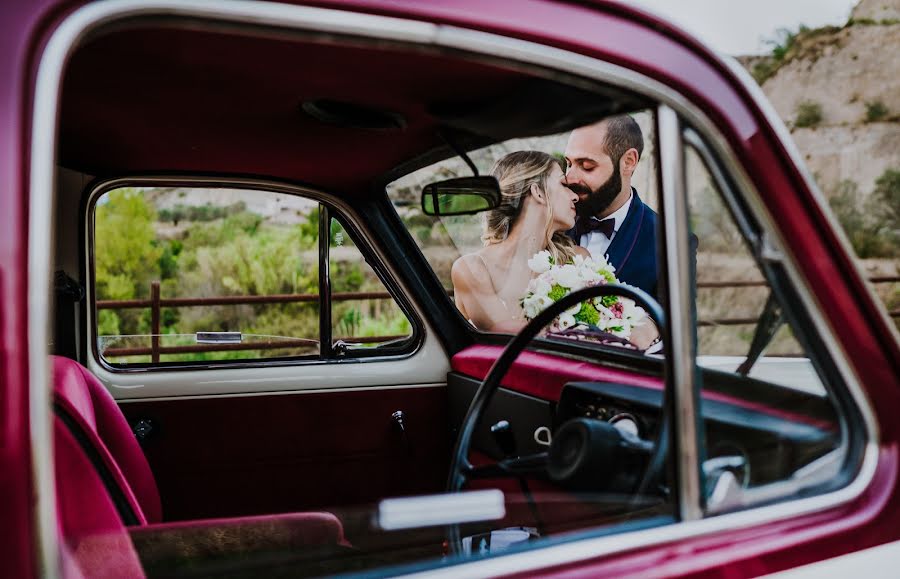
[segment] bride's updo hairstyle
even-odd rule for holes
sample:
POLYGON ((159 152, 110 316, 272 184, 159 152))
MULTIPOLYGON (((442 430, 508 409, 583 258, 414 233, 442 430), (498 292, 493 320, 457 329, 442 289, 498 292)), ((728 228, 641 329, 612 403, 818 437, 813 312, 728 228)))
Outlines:
MULTIPOLYGON (((485 245, 495 244, 504 240, 520 214, 525 200, 530 194, 532 184, 536 184, 546 195, 547 181, 555 165, 564 171, 561 163, 551 155, 538 151, 518 151, 509 154, 497 161, 490 172, 499 182, 501 194, 501 202, 498 208, 485 213, 485 231, 481 238, 485 245)), ((549 250, 556 263, 564 263, 574 256, 574 242, 562 232, 553 232, 549 229, 553 219, 552 206, 548 201, 548 212, 546 225, 542 241, 542 248, 549 250)))

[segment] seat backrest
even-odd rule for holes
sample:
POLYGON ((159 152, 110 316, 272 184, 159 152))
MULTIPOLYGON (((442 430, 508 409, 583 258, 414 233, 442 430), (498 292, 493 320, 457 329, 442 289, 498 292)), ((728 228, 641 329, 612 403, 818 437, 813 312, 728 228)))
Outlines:
POLYGON ((51 356, 53 367, 54 403, 57 416, 72 433, 87 455, 94 463, 126 523, 143 525, 162 521, 161 502, 156 482, 145 456, 120 409, 106 388, 87 370, 77 362, 67 358, 51 356))
POLYGON ((54 420, 54 456, 59 532, 61 540, 61 559, 65 577, 90 577, 141 578, 145 576, 137 553, 130 538, 128 529, 124 526, 120 510, 113 500, 107 486, 83 448, 83 444, 64 418, 57 414, 54 420))
POLYGON ((162 523, 159 492, 148 463, 124 416, 107 390, 89 371, 73 360, 53 356, 54 406, 54 456, 60 531, 75 567, 90 577, 144 578, 143 562, 163 566, 173 563, 189 567, 205 562, 212 566, 219 565, 217 557, 227 559, 232 549, 269 553, 279 550, 289 552, 311 548, 342 549, 348 546, 340 519, 330 513, 293 513, 240 518, 162 523))

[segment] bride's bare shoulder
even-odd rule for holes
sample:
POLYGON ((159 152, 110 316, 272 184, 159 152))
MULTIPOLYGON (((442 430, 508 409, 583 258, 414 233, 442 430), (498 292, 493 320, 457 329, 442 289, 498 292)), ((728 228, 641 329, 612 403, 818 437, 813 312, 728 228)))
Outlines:
POLYGON ((477 287, 483 284, 490 279, 490 273, 483 257, 477 252, 473 252, 459 257, 453 264, 451 268, 451 276, 454 286, 459 287, 477 287))

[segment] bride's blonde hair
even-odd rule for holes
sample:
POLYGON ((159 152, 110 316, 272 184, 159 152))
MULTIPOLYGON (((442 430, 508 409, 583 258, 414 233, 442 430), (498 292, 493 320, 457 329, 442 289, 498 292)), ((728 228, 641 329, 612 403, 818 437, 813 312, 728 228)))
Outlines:
MULTIPOLYGON (((516 151, 505 156, 494 164, 491 173, 500 183, 501 199, 500 207, 485 213, 484 233, 481 238, 485 245, 498 243, 506 239, 511 228, 521 213, 525 198, 530 194, 531 186, 535 183, 546 195, 548 179, 554 166, 564 169, 561 163, 551 155, 537 151, 516 151)), ((565 263, 574 256, 574 242, 562 232, 553 232, 550 227, 553 220, 552 205, 548 202, 548 213, 542 240, 542 249, 548 249, 556 263, 565 263)))

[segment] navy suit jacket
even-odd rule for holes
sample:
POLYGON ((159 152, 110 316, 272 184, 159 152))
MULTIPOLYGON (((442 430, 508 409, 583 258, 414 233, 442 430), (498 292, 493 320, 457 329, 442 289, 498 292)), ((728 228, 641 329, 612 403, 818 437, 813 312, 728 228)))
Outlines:
MULTIPOLYGON (((638 287, 658 299, 657 287, 658 283, 657 256, 657 214, 640 200, 636 190, 632 189, 633 194, 632 201, 627 214, 607 250, 608 261, 616 269, 616 277, 623 283, 638 287)), ((574 237, 574 228, 566 232, 579 245, 581 240, 574 237)))

